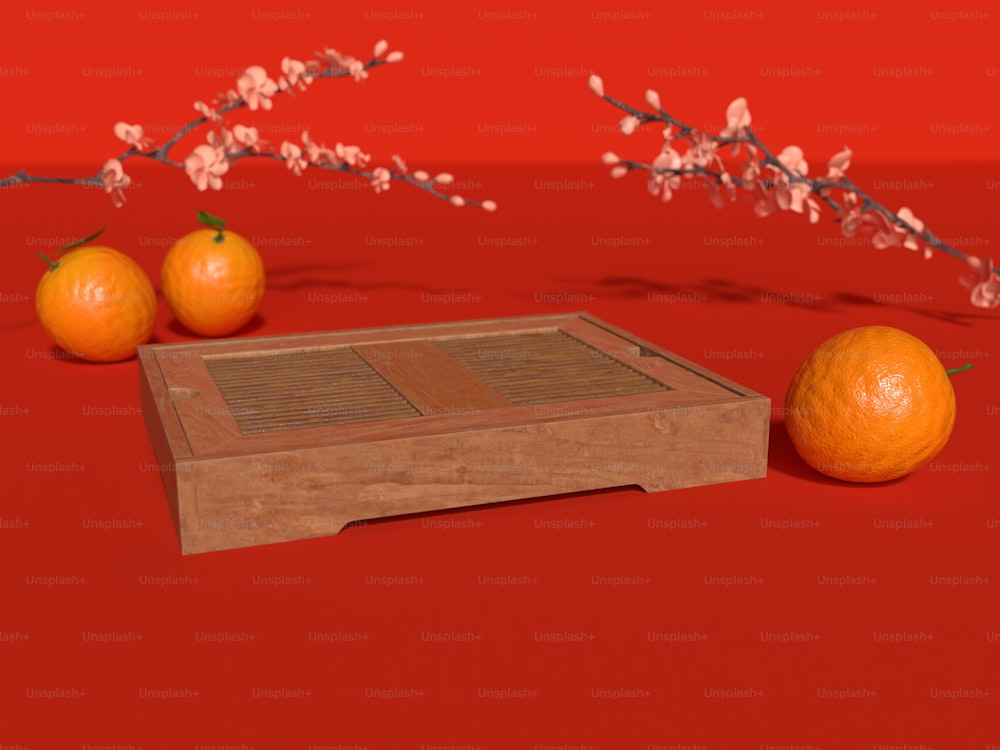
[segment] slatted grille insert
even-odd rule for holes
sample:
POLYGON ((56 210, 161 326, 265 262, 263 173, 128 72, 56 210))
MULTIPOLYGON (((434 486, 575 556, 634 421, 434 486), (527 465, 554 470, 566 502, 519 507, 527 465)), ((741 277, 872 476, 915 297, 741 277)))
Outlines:
POLYGON ((247 434, 404 418, 420 416, 420 412, 401 395, 350 347, 315 351, 294 351, 289 353, 235 358, 204 358, 206 365, 241 432, 247 434))
POLYGON ((436 341, 437 346, 479 378, 516 405, 529 405, 572 400, 653 393, 672 389, 562 331, 555 331, 436 341))

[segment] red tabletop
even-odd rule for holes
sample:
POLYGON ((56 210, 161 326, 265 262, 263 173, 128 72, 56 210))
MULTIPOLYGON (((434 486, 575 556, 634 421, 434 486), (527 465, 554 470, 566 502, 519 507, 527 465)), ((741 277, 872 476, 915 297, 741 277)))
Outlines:
MULTIPOLYGON (((448 164, 469 197, 497 200, 497 213, 449 206, 399 184, 380 196, 350 178, 308 172, 298 179, 267 163, 244 165, 220 193, 198 193, 180 172, 138 163, 128 205, 117 211, 100 191, 36 185, 0 194, 9 244, 2 284, 4 497, 0 513, 0 747, 233 748, 946 748, 994 746, 1000 651, 996 508, 998 311, 973 308, 958 281, 963 262, 843 241, 828 214, 815 227, 791 213, 758 220, 744 203, 715 210, 701 191, 681 190, 668 206, 646 195, 641 179, 611 180, 602 165, 448 164), (772 398, 769 468, 765 479, 653 494, 625 488, 357 524, 332 537, 182 558, 140 408, 137 361, 100 366, 69 360, 49 343, 34 316, 33 293, 45 265, 34 255, 108 223, 102 242, 131 254, 158 283, 160 262, 173 239, 193 228, 198 208, 221 216, 259 248, 267 265, 268 289, 259 315, 240 337, 585 310, 772 398), (972 362, 974 369, 953 376, 959 411, 952 439, 938 457, 908 478, 863 487, 823 478, 799 461, 783 428, 781 406, 791 375, 813 347, 836 332, 869 323, 897 326, 925 340, 949 368, 972 362)), ((858 184, 924 179, 923 191, 882 195, 926 207, 919 215, 960 248, 986 255, 995 241, 995 167, 868 164, 852 168, 858 184)), ((173 321, 161 299, 155 342, 196 340, 173 321)))

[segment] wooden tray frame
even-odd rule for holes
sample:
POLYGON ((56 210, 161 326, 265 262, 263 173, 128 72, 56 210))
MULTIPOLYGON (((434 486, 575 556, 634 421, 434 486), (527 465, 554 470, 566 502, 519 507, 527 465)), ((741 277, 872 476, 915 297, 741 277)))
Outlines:
POLYGON ((184 555, 336 534, 352 521, 636 484, 649 492, 765 477, 771 399, 583 312, 577 313, 335 332, 141 346, 139 351, 141 399, 145 418, 184 555), (426 416, 243 435, 206 366, 204 358, 292 353, 344 346, 371 353, 370 364, 426 416), (522 406, 512 405, 448 357, 426 352, 430 340, 560 330, 671 388, 660 392, 522 406))

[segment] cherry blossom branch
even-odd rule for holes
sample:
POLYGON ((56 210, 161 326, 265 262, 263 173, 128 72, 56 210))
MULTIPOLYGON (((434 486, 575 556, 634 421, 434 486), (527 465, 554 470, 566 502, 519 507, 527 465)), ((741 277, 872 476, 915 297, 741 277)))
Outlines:
POLYGON ((124 171, 123 162, 132 157, 140 157, 185 170, 199 190, 223 188, 222 177, 236 161, 247 158, 281 159, 296 176, 308 167, 344 172, 369 180, 377 193, 388 190, 393 180, 405 182, 456 206, 470 205, 494 212, 497 203, 489 200, 478 201, 439 191, 435 186, 450 184, 454 178, 446 172, 432 177, 422 170, 410 174, 400 156, 393 156, 394 166, 365 169, 371 157, 356 146, 346 146, 339 142, 331 149, 313 142, 308 131, 302 133, 302 146, 285 140, 276 153, 268 142, 260 139, 257 129, 238 124, 231 129, 225 127, 224 116, 242 108, 271 110, 273 97, 298 89, 303 92, 315 79, 353 77, 357 82, 367 79, 369 69, 403 60, 403 52, 388 52, 388 43, 381 39, 375 46, 371 59, 366 63, 328 48, 316 53, 320 60, 304 62, 287 57, 282 60, 282 76, 275 82, 261 66, 250 66, 237 81, 235 89, 217 97, 215 109, 199 100, 193 106, 202 116, 182 126, 166 141, 159 145, 143 135, 142 126, 119 122, 114 125, 115 135, 130 146, 119 156, 107 160, 99 172, 89 177, 74 178, 33 175, 23 170, 0 181, 0 187, 24 183, 56 183, 103 187, 117 207, 123 205, 125 198, 123 190, 131 184, 131 179, 124 171), (219 129, 208 131, 206 143, 198 146, 182 161, 171 160, 169 153, 185 135, 205 124, 217 125, 219 129))
POLYGON ((723 192, 734 202, 740 189, 756 198, 754 208, 756 215, 764 217, 782 209, 805 214, 812 224, 820 219, 821 203, 833 210, 845 236, 852 237, 860 233, 870 234, 873 245, 880 249, 899 246, 921 252, 929 259, 934 248, 967 262, 974 274, 958 279, 970 292, 972 304, 989 309, 1000 306, 1000 270, 988 259, 967 255, 943 242, 906 206, 894 212, 860 189, 845 173, 853 154, 847 146, 829 160, 825 177, 810 178, 802 149, 789 145, 779 155, 771 151, 750 128, 751 117, 744 97, 731 102, 726 113, 727 124, 717 136, 702 132, 678 120, 663 109, 658 92, 651 89, 646 92, 646 102, 654 111, 643 111, 605 94, 602 78, 592 74, 588 83, 593 93, 627 114, 619 122, 620 131, 628 136, 647 123, 664 124, 662 150, 650 164, 623 158, 610 151, 603 154, 602 162, 611 167, 611 177, 618 178, 637 170, 648 172, 648 190, 667 202, 683 180, 699 179, 712 190, 711 201, 720 208, 725 204, 723 192), (732 158, 744 151, 746 158, 738 174, 730 173, 721 154, 727 147, 732 158), (688 144, 683 154, 673 147, 676 142, 688 144), (841 193, 839 202, 833 196, 834 190, 841 193))

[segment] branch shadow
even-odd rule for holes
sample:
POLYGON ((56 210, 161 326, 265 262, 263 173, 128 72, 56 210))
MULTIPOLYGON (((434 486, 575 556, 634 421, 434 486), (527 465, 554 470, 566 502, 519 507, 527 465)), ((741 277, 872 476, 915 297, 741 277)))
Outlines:
POLYGON ((985 320, 1000 321, 1000 314, 964 312, 956 312, 930 309, 908 304, 894 304, 890 305, 867 297, 852 293, 838 292, 833 295, 833 299, 838 303, 847 306, 901 309, 940 321, 971 328, 973 321, 977 322, 985 320))
POLYGON ((12 331, 38 324, 38 318, 33 316, 23 320, 17 321, 13 321, 0 325, 0 332, 12 331))
POLYGON ((287 266, 268 272, 267 288, 288 291, 293 291, 314 288, 337 288, 361 291, 398 290, 435 294, 456 293, 475 293, 475 290, 450 288, 446 289, 438 289, 414 283, 400 282, 376 282, 362 283, 353 279, 350 273, 339 273, 371 264, 362 262, 352 262, 339 264, 306 263, 287 266))
POLYGON ((851 292, 838 292, 823 296, 815 301, 795 299, 797 295, 719 278, 704 278, 693 284, 674 284, 667 282, 660 282, 637 276, 607 276, 594 279, 555 277, 556 281, 573 285, 577 288, 588 285, 615 296, 634 299, 644 297, 655 299, 654 295, 684 295, 699 294, 707 297, 735 303, 752 304, 770 301, 805 310, 830 313, 843 312, 845 308, 856 307, 903 310, 954 325, 969 327, 982 321, 1000 321, 1000 315, 987 312, 961 312, 931 309, 913 304, 887 303, 851 292))
POLYGON ((267 288, 287 290, 295 290, 315 286, 319 287, 350 286, 343 280, 351 278, 351 271, 371 264, 359 261, 357 262, 329 263, 302 263, 284 266, 267 271, 267 288))
POLYGON ((793 295, 753 285, 739 283, 719 278, 704 278, 693 284, 677 284, 656 281, 637 276, 607 276, 596 279, 586 279, 558 277, 554 280, 578 286, 589 284, 603 290, 610 290, 611 295, 632 299, 645 297, 652 301, 656 300, 655 295, 701 295, 706 302, 714 299, 747 304, 770 301, 779 302, 788 306, 822 312, 834 312, 820 299, 814 301, 795 299, 806 295, 793 295))

